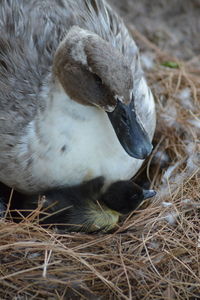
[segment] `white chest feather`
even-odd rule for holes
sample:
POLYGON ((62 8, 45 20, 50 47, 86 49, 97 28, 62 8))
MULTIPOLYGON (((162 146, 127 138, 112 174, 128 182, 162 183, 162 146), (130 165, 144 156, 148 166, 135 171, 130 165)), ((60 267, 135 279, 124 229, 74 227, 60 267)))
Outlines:
POLYGON ((108 183, 120 179, 130 178, 140 166, 142 161, 131 158, 123 149, 118 140, 106 113, 98 108, 88 106, 84 106, 71 100, 63 93, 55 93, 48 105, 48 109, 29 125, 25 139, 28 143, 29 158, 31 156, 31 170, 33 179, 37 177, 37 182, 44 188, 60 185, 72 185, 91 178, 102 175, 106 177, 108 183))

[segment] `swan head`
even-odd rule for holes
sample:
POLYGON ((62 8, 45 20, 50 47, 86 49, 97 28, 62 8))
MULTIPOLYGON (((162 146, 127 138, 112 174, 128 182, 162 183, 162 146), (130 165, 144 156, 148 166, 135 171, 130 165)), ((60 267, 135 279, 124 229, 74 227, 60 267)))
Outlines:
POLYGON ((72 100, 85 105, 95 106, 106 112, 120 143, 126 152, 131 156, 138 159, 145 159, 150 153, 152 149, 152 145, 149 137, 142 124, 135 108, 135 101, 133 93, 134 76, 129 62, 124 55, 110 43, 96 34, 83 29, 77 26, 73 26, 59 45, 54 57, 53 68, 53 74, 59 81, 67 94, 72 100))

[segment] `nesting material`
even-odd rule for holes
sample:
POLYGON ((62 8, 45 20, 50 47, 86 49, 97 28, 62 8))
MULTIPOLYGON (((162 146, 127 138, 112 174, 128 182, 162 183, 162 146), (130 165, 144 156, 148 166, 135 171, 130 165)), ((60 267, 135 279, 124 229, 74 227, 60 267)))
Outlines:
POLYGON ((179 69, 172 69, 161 66, 161 62, 166 60, 165 55, 153 49, 149 43, 146 50, 155 53, 156 62, 147 74, 149 83, 153 89, 157 102, 157 108, 158 118, 155 139, 155 149, 147 164, 147 174, 153 186, 158 192, 156 198, 142 206, 139 210, 121 222, 115 233, 109 234, 103 234, 89 235, 77 233, 61 234, 50 228, 43 228, 38 225, 37 211, 25 219, 19 224, 4 220, 0 221, 0 299, 6 299, 143 299, 198 299, 200 292, 199 264, 200 258, 200 162, 199 125, 198 121, 200 108, 200 69, 193 67, 181 61, 179 69))

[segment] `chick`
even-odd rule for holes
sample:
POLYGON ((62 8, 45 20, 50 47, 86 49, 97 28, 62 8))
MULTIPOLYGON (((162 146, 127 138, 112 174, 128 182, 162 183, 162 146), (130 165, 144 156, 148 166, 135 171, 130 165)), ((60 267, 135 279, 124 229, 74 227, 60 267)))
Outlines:
POLYGON ((146 190, 142 188, 138 185, 129 180, 127 181, 118 181, 112 184, 107 190, 101 197, 101 201, 111 209, 117 212, 121 215, 127 214, 131 212, 137 208, 144 199, 150 198, 156 195, 156 192, 153 190, 146 190))
POLYGON ((40 209, 39 219, 41 224, 54 224, 58 229, 66 231, 76 231, 93 232, 100 231, 107 232, 115 227, 121 215, 127 214, 134 210, 144 199, 152 197, 155 195, 155 191, 151 190, 143 190, 142 188, 130 181, 119 181, 110 185, 110 187, 103 193, 104 177, 97 177, 97 178, 76 186, 63 188, 58 188, 41 193, 41 195, 23 195, 16 192, 13 197, 12 201, 15 205, 14 209, 22 209, 25 216, 31 213, 31 211, 37 208, 40 209))

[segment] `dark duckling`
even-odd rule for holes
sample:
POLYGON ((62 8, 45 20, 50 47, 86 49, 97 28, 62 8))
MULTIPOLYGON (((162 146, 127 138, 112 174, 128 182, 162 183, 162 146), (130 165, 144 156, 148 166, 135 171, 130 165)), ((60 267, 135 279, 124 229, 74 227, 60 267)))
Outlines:
MULTIPOLYGON (((152 197, 156 194, 154 190, 145 190, 131 181, 118 181, 110 185, 110 187, 104 192, 102 191, 104 184, 104 177, 98 177, 94 179, 78 185, 71 187, 53 189, 42 193, 39 195, 23 195, 17 192, 13 194, 11 209, 18 210, 23 210, 23 215, 27 216, 35 209, 39 208, 39 218, 41 224, 54 224, 58 229, 66 231, 76 231, 93 232, 100 231, 107 232, 115 227, 121 215, 124 215, 129 213, 138 207, 143 200, 152 197)), ((16 214, 15 212, 15 219, 17 219, 16 214)))

